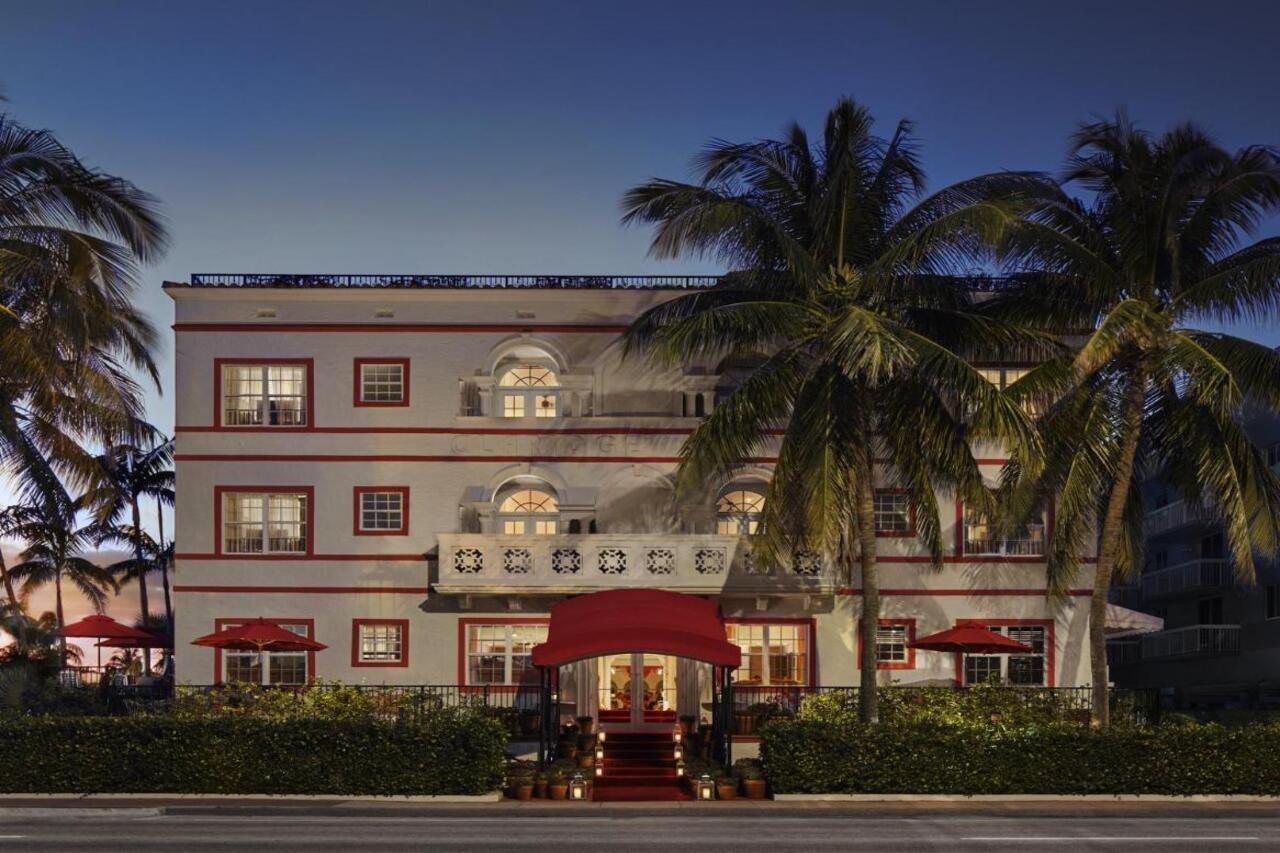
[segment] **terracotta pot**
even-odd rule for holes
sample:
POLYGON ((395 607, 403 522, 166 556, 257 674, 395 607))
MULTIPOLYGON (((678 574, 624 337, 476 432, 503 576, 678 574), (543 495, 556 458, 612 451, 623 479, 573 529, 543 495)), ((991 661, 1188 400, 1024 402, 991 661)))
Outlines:
POLYGON ((534 784, 534 795, 538 798, 547 798, 548 782, 545 778, 540 780, 536 780, 534 784))
POLYGON ((737 785, 731 782, 727 783, 718 783, 716 785, 716 790, 717 798, 723 800, 732 800, 736 798, 737 794, 737 785))
POLYGON ((762 779, 743 779, 742 785, 746 798, 754 800, 761 800, 765 799, 766 793, 766 780, 762 779))
POLYGON ((595 756, 594 752, 585 752, 577 756, 578 766, 581 768, 593 768, 595 764, 595 756))
POLYGON ((528 801, 532 799, 535 786, 531 783, 523 783, 516 786, 516 799, 522 801, 528 801))
POLYGON ((561 782, 559 783, 550 784, 548 788, 551 800, 566 800, 568 793, 568 782, 561 782))

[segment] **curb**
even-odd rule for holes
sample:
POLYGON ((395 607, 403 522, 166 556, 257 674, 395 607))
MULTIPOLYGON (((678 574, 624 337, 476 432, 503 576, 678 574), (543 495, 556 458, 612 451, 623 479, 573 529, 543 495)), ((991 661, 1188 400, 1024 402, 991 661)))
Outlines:
POLYGON ((140 817, 157 817, 163 815, 165 809, 156 807, 8 807, 0 807, 0 818, 39 818, 46 817, 69 818, 99 818, 115 816, 140 817))
POLYGON ((1093 803, 1116 802, 1143 803, 1280 803, 1280 796, 1234 794, 1208 795, 1098 794, 1076 795, 1036 794, 984 795, 908 794, 774 794, 774 800, 780 802, 917 803, 1093 803))
MULTIPOLYGON (((120 803, 163 800, 167 803, 208 803, 273 802, 304 801, 308 803, 324 802, 336 804, 351 803, 370 803, 393 804, 398 803, 443 804, 495 803, 503 799, 502 792, 495 792, 478 795, 404 795, 400 796, 354 795, 235 794, 113 793, 54 794, 28 794, 16 793, 0 794, 0 812, 6 811, 5 801, 28 801, 32 800, 73 803, 91 800, 107 800, 120 803)), ((124 807, 135 814, 139 807, 124 807)), ((112 806, 103 806, 96 811, 113 808, 112 806)), ((56 809, 65 813, 66 808, 56 809)))

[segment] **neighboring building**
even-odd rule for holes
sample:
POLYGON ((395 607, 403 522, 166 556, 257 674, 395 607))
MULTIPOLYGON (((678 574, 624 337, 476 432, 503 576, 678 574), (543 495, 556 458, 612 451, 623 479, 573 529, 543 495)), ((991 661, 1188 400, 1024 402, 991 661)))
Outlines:
MULTIPOLYGON (((1157 479, 1147 485, 1145 496, 1148 504, 1146 565, 1138 581, 1118 590, 1115 599, 1120 603, 1152 614, 1164 620, 1164 631, 1110 641, 1113 682, 1122 686, 1164 688, 1168 703, 1185 708, 1233 708, 1280 705, 1280 566, 1258 560, 1256 586, 1240 585, 1224 542, 1222 528, 1205 511, 1180 499, 1157 479)), ((1272 469, 1280 472, 1280 419, 1256 416, 1246 424, 1247 433, 1264 452, 1272 469)))
MULTIPOLYGON (((804 554, 791 567, 772 569, 752 561, 747 541, 757 526, 772 458, 754 459, 729 481, 706 484, 705 495, 674 505, 672 480, 680 444, 736 380, 735 366, 708 364, 661 372, 636 359, 624 363, 618 334, 642 311, 711 278, 353 277, 202 276, 164 287, 176 303, 177 508, 176 663, 179 682, 198 684, 235 680, 300 683, 312 678, 371 684, 443 684, 499 690, 537 683, 530 650, 546 638, 549 607, 567 596, 617 589, 656 588, 710 598, 718 604, 729 640, 741 649, 736 698, 823 685, 857 685, 858 585, 804 554), (261 615, 328 645, 321 653, 271 654, 264 672, 255 653, 217 653, 189 643, 199 635, 261 615)), ((1043 555, 1053 513, 1007 542, 949 498, 941 509, 950 548, 943 571, 933 571, 914 538, 911 495, 887 487, 876 495, 876 525, 883 538, 883 619, 878 646, 882 682, 950 684, 998 676, 1020 685, 1073 686, 1088 683, 1088 571, 1061 606, 1046 599, 1043 555), (912 650, 911 639, 964 623, 987 625, 1033 647, 1029 655, 968 657, 912 650)), ((627 648, 564 667, 562 683, 582 713, 604 709, 642 723, 647 712, 706 714, 709 667, 695 660, 627 648)), ((1002 462, 994 451, 979 451, 994 481, 1002 462)))

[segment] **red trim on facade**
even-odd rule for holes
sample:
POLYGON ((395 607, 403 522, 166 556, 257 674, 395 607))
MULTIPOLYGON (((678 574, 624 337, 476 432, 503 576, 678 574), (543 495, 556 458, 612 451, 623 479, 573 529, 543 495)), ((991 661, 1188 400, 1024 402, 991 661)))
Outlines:
MULTIPOLYGON (((966 589, 942 588, 934 589, 916 588, 914 589, 882 589, 879 593, 883 596, 968 596, 981 597, 1004 596, 1047 596, 1048 592, 1043 589, 1013 588, 988 588, 966 589)), ((862 595, 861 588, 843 588, 836 591, 837 595, 862 595)), ((1074 589, 1067 592, 1071 596, 1092 596, 1092 589, 1074 589)))
POLYGON ((427 559, 426 554, 331 554, 327 553, 313 554, 242 555, 186 552, 177 554, 174 560, 202 560, 206 561, 251 559, 263 561, 331 561, 358 562, 421 562, 427 559))
MULTIPOLYGON (((457 625, 457 684, 464 687, 483 689, 486 685, 469 685, 467 681, 467 628, 472 625, 505 625, 550 624, 550 617, 519 617, 511 618, 497 615, 492 617, 468 617, 459 619, 457 625)), ((499 689, 517 689, 520 685, 487 685, 490 690, 499 689)))
MULTIPOLYGON (((1013 626, 1045 626, 1045 651, 1046 687, 1056 687, 1056 655, 1055 624, 1054 620, 1036 619, 993 619, 965 618, 956 620, 955 627, 974 626, 998 626, 1002 627, 1013 626)), ((955 654, 956 671, 955 680, 957 684, 963 685, 964 674, 962 654, 955 654)))
POLYGON ((390 407, 408 407, 410 403, 410 359, 406 357, 355 358, 353 362, 353 407, 385 408, 390 407), (398 365, 402 367, 402 399, 398 401, 362 401, 363 386, 362 368, 367 365, 398 365))
POLYGON ((423 595, 429 594, 429 587, 390 587, 368 586, 327 587, 315 586, 254 586, 232 585, 173 585, 173 591, 187 593, 207 593, 264 594, 281 593, 290 594, 294 593, 305 594, 390 594, 423 595))
POLYGON ((215 547, 214 558, 228 560, 297 559, 308 559, 313 557, 315 533, 314 517, 315 513, 315 486, 292 485, 274 486, 246 485, 214 485, 214 539, 215 547), (305 537, 305 551, 299 554, 223 554, 223 496, 228 493, 268 494, 273 493, 300 493, 306 496, 305 537))
POLYGON ((904 494, 908 496, 909 521, 909 530, 905 532, 876 531, 875 536, 879 538, 912 538, 916 536, 916 505, 910 489, 896 488, 875 488, 873 494, 904 494))
MULTIPOLYGON (((276 625, 287 624, 305 624, 307 628, 307 635, 309 639, 315 640, 315 618, 264 617, 268 621, 276 625)), ((220 617, 214 619, 214 632, 220 631, 225 628, 251 621, 252 617, 220 617)), ((223 671, 222 662, 223 649, 214 648, 214 673, 213 684, 218 685, 223 683, 222 675, 223 671)), ((308 682, 315 681, 316 651, 307 651, 307 672, 308 682)))
POLYGON ((409 640, 410 636, 409 619, 391 619, 357 618, 352 620, 352 633, 351 664, 352 668, 405 668, 409 666, 409 640), (360 660, 361 643, 360 628, 365 625, 398 625, 401 630, 401 658, 397 661, 382 661, 366 662, 360 660))
POLYGON ((220 357, 213 360, 214 387, 214 400, 213 423, 207 430, 213 432, 254 432, 259 431, 272 433, 287 432, 311 432, 315 430, 315 375, 313 358, 261 358, 257 357, 243 358, 220 357), (306 426, 281 426, 245 427, 227 426, 222 423, 222 403, 223 397, 222 372, 225 365, 303 365, 306 370, 306 426))
POLYGON ((253 332, 272 333, 293 332, 316 333, 509 333, 529 332, 560 333, 597 333, 620 334, 629 327, 625 324, 596 325, 580 324, 436 324, 390 323, 384 324, 362 323, 307 324, 271 323, 242 323, 228 322, 198 323, 174 323, 171 328, 176 332, 253 332))
POLYGON ((727 618, 723 619, 726 625, 737 624, 785 624, 806 625, 808 632, 808 636, 806 646, 809 659, 808 668, 808 686, 818 686, 818 664, 816 618, 810 617, 780 618, 758 617, 747 617, 727 618))
MULTIPOLYGON (((337 434, 368 434, 372 435, 393 434, 417 435, 422 434, 467 435, 690 435, 694 430, 680 427, 587 427, 531 428, 455 427, 316 427, 311 432, 337 434)), ((196 433, 216 431, 206 426, 176 426, 175 431, 181 433, 196 433)), ((235 427, 235 432, 252 432, 269 433, 277 430, 269 427, 235 427)))
POLYGON ((353 491, 353 535, 360 536, 407 536, 409 532, 410 487, 406 486, 354 486, 353 491), (400 529, 390 530, 363 530, 360 525, 362 516, 361 496, 368 493, 399 493, 402 501, 401 507, 402 523, 400 529))
MULTIPOLYGON (((879 626, 907 626, 907 662, 883 662, 877 661, 876 670, 892 671, 911 670, 916 669, 916 649, 910 645, 916 638, 916 618, 881 618, 877 621, 879 626)), ((856 634, 855 669, 861 669, 863 643, 861 627, 861 618, 856 627, 856 634)))
MULTIPOLYGON (((417 462, 424 463, 447 462, 559 462, 635 464, 648 463, 679 463, 680 456, 558 456, 544 455, 329 455, 306 454, 177 454, 175 461, 267 462, 396 462, 400 463, 417 462)), ((743 459, 743 464, 774 464, 777 458, 770 457, 743 459)))

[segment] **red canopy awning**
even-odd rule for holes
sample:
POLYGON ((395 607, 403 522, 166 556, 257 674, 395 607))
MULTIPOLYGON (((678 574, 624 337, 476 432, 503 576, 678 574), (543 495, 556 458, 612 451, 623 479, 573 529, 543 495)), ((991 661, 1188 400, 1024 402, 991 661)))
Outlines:
POLYGON ((548 641, 532 648, 532 662, 538 666, 558 666, 582 659, 629 652, 644 652, 675 655, 727 667, 738 667, 741 660, 740 648, 727 640, 725 627, 716 603, 694 596, 654 589, 628 589, 603 591, 569 599, 552 606, 548 641))
POLYGON ((961 626, 924 637, 908 644, 912 648, 934 651, 979 654, 1008 654, 1029 653, 1033 651, 1031 647, 979 626, 961 626))
POLYGON ((191 644, 229 650, 254 651, 318 651, 327 648, 325 644, 291 632, 266 619, 258 618, 193 640, 191 644))
POLYGON ((127 639, 147 639, 151 637, 150 633, 121 623, 105 615, 99 614, 92 614, 76 622, 69 624, 56 633, 59 637, 67 637, 127 639))
POLYGON ((151 649, 173 649, 173 642, 167 637, 152 633, 148 638, 111 638, 105 639, 96 644, 98 647, 134 649, 142 648, 151 649))

